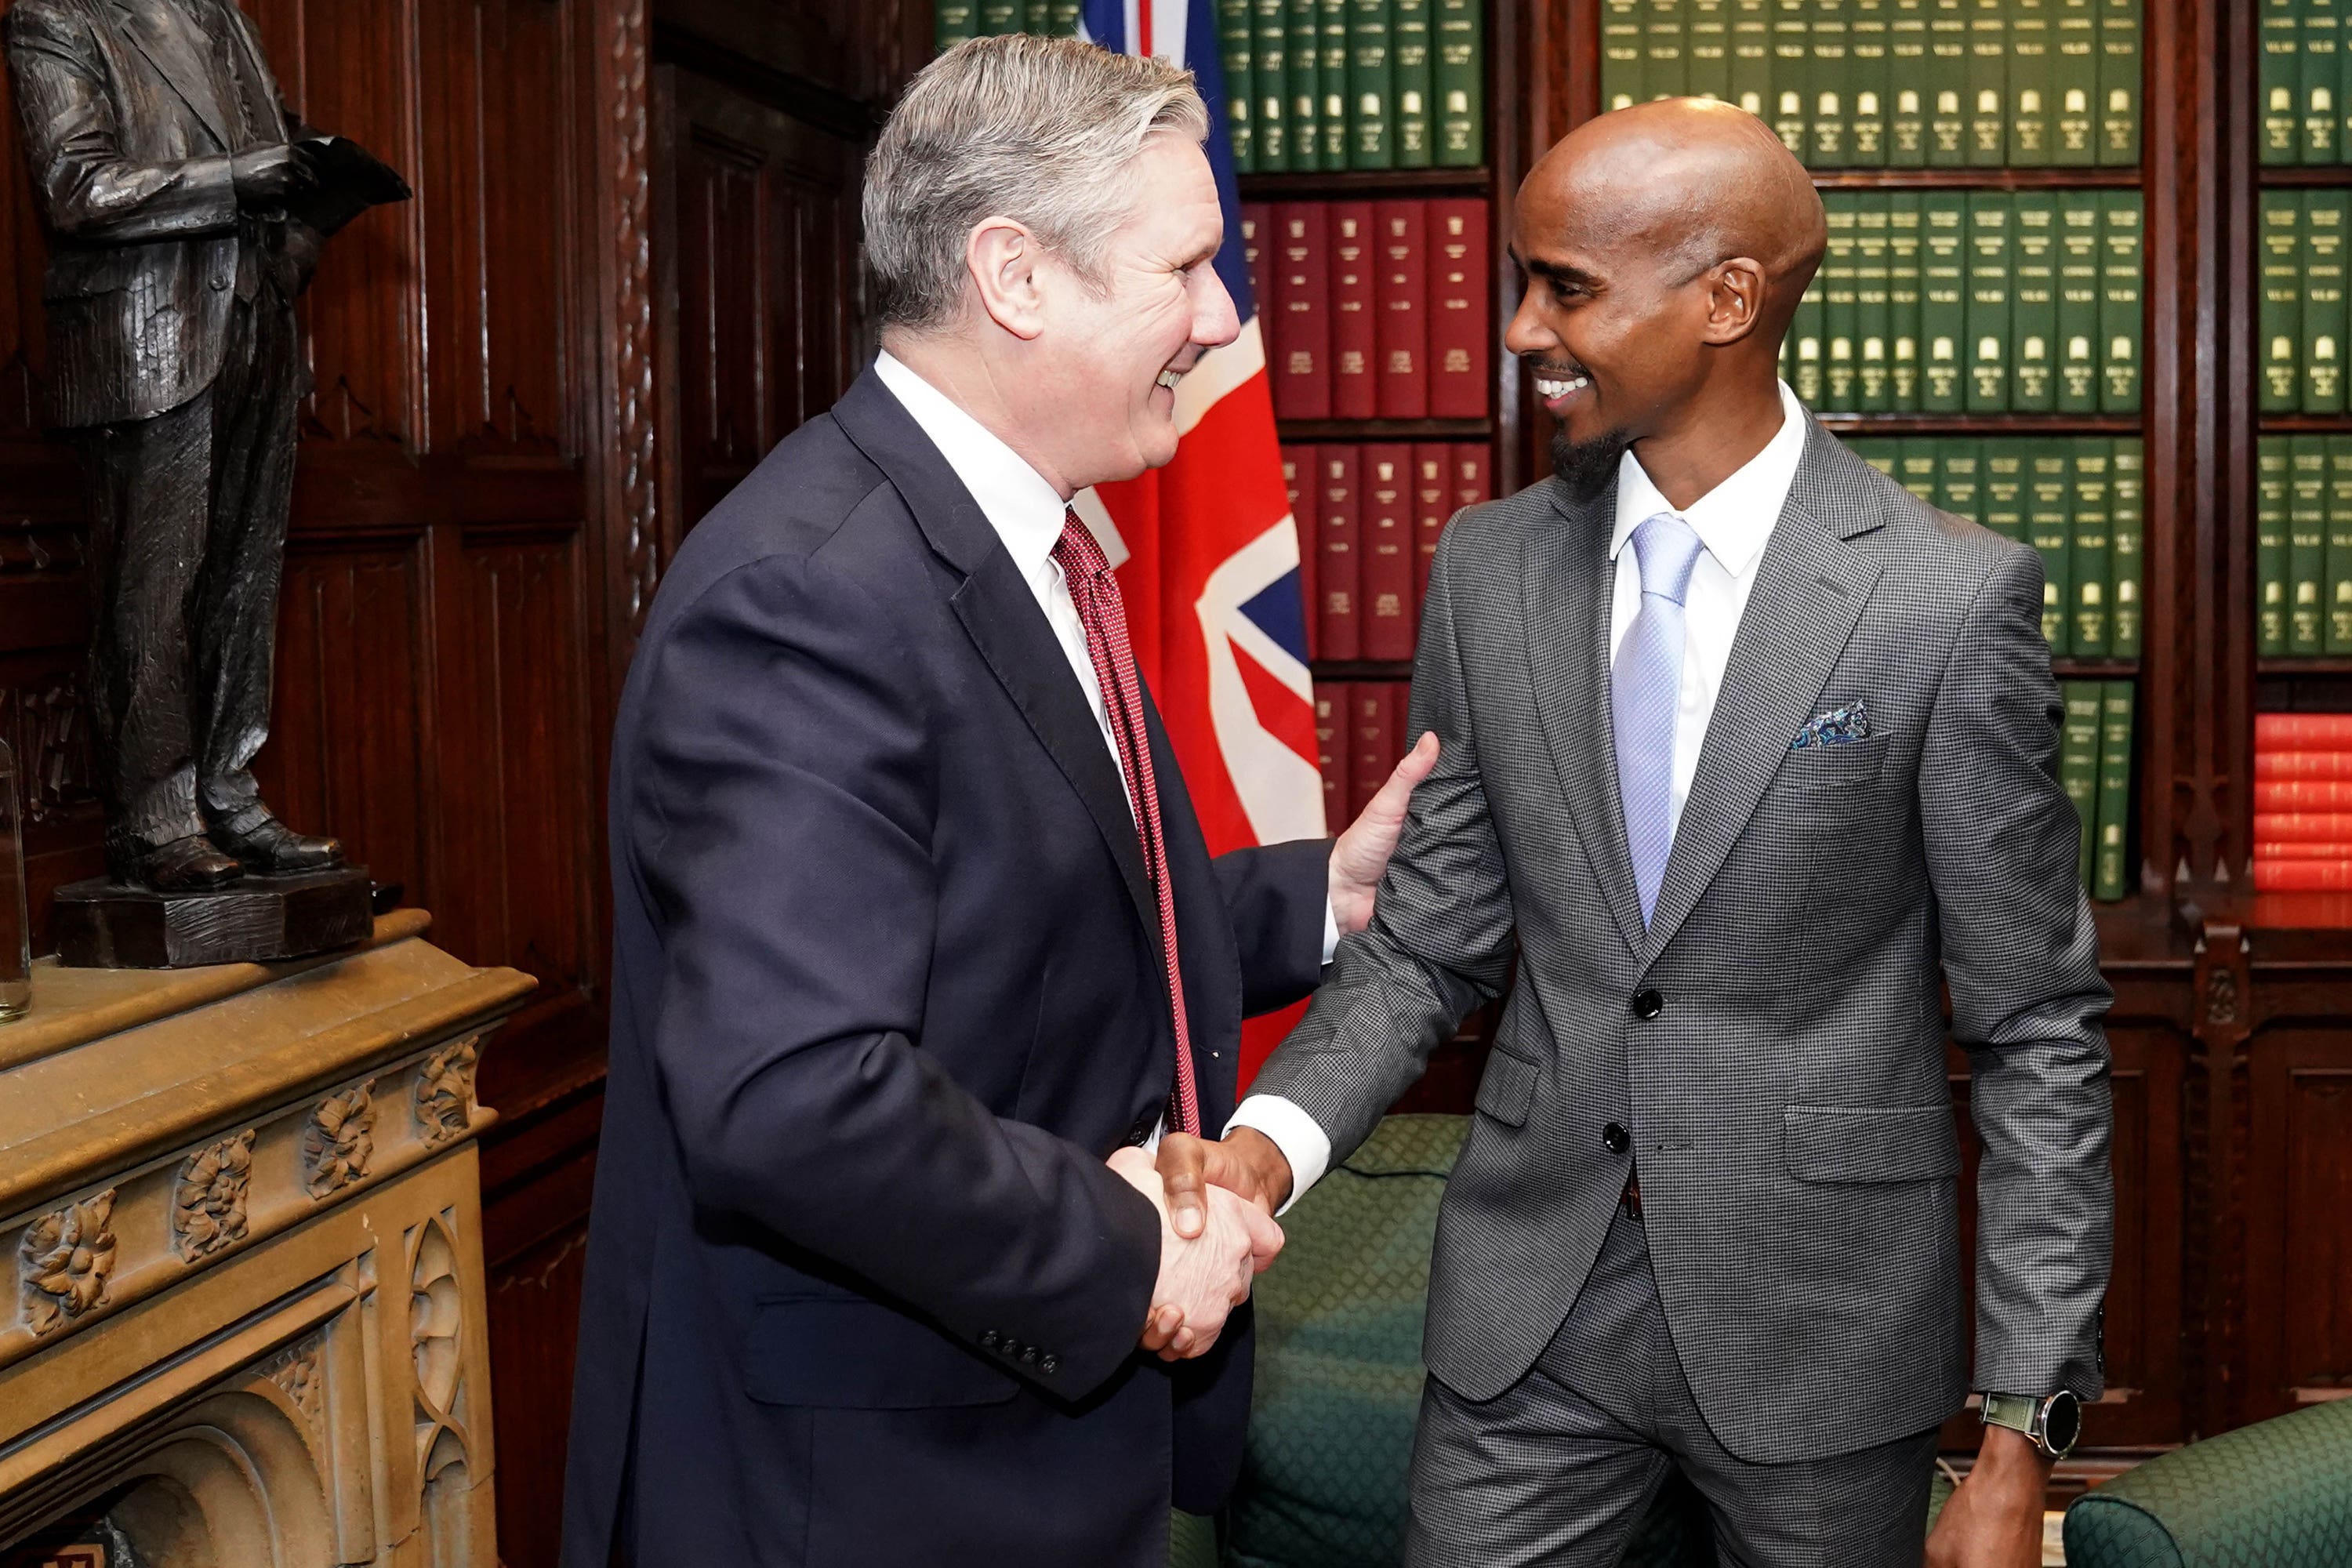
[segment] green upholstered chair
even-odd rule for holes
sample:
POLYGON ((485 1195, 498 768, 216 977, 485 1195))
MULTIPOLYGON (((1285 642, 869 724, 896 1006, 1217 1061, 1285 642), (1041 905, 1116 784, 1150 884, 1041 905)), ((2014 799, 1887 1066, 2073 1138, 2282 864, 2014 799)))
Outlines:
POLYGON ((2197 1442, 2136 1468, 2075 1500, 2065 1516, 2064 1537, 2069 1568, 2340 1568, 2352 1563, 2352 1400, 2324 1405, 2197 1442))

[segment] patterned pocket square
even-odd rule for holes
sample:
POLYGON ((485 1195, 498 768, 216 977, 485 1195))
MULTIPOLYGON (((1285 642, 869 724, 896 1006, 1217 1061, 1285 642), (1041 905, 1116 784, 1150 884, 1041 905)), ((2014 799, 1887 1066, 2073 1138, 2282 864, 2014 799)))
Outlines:
POLYGON ((1870 738, 1874 732, 1871 718, 1864 701, 1858 700, 1849 705, 1818 715, 1806 722, 1793 739, 1790 750, 1795 751, 1854 743, 1870 738))

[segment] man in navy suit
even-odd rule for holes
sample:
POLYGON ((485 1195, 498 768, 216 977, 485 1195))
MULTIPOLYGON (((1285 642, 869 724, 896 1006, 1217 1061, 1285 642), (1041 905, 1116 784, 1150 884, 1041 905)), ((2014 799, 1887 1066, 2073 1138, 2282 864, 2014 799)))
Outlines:
POLYGON ((1270 1216, 1224 1192, 1178 1237, 1147 1150, 1163 1132, 1217 1132, 1233 1110, 1240 1019, 1305 995, 1342 930, 1361 927, 1427 752, 1412 757, 1346 836, 1210 857, 1129 645, 1115 578, 1068 503, 1079 490, 1169 460, 1181 378, 1239 327, 1213 263, 1223 237, 1202 104, 1183 71, 1064 40, 998 37, 960 46, 919 76, 870 158, 865 219, 884 354, 830 413, 798 430, 693 531, 660 589, 617 718, 611 789, 616 955, 609 1089, 583 1307, 562 1560, 821 1568, 1145 1568, 1164 1562, 1168 1508, 1213 1509, 1235 1473, 1250 1384, 1246 1315, 1226 1319, 1281 1241, 1270 1216))

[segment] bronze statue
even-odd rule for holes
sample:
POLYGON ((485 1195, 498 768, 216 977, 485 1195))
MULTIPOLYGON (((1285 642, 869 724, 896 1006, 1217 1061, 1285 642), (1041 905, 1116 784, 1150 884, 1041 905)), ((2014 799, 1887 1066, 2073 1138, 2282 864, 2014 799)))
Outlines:
POLYGON ((263 803, 250 768, 268 734, 273 643, 294 465, 297 411, 309 388, 293 310, 327 235, 370 205, 409 195, 400 177, 351 143, 319 134, 284 103, 252 25, 232 0, 18 0, 5 18, 5 44, 27 157, 52 249, 46 284, 52 423, 82 447, 89 478, 92 636, 89 693, 110 879, 120 887, 168 895, 218 889, 244 879, 299 876, 341 866, 338 842, 291 831, 263 803))

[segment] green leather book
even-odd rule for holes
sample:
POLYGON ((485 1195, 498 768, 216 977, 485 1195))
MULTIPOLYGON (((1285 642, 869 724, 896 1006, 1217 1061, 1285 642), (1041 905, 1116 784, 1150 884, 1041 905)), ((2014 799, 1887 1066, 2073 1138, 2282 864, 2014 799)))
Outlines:
POLYGON ((2305 165, 2330 165, 2338 162, 2338 113, 2336 96, 2339 89, 2339 33, 2340 9, 2336 0, 2302 0, 2297 104, 2300 114, 2299 161, 2305 165))
POLYGON ((1811 46, 1811 0, 1773 0, 1772 26, 1772 122, 1776 132, 1793 154, 1810 163, 1810 125, 1813 87, 1811 46))
POLYGON ((2297 99, 2300 89, 2301 17, 2297 0, 2259 0, 2261 58, 2258 64, 2259 162, 2265 164, 2288 164, 2299 162, 2300 142, 2297 99))
POLYGON ((1348 80, 1350 132, 1349 168, 1359 170, 1394 167, 1393 119, 1395 110, 1390 0, 1349 0, 1349 62, 1348 80))
POLYGON ((1809 106, 1809 150, 1805 161, 1814 167, 1839 167, 1850 163, 1849 127, 1851 91, 1848 77, 1849 0, 1812 0, 1809 37, 1811 95, 1809 106))
POLYGON ((2071 500, 2069 577, 2073 597, 2068 645, 2073 657, 2086 658, 2108 658, 2111 650, 2111 438, 2096 437, 2075 437, 2070 442, 2073 481, 2071 500))
POLYGON ((1256 169, 1260 172, 1285 172, 1292 169, 1287 49, 1289 35, 1287 0, 1252 0, 1253 54, 1251 78, 1258 106, 1255 129, 1256 169))
POLYGON ((2057 345, 2057 197, 2049 191, 2021 191, 2013 197, 2011 352, 2012 361, 2011 409, 2025 411, 2050 411, 2055 407, 2057 345))
POLYGON ((2283 413, 2299 410, 2302 397, 2302 237, 2303 203, 2300 194, 2291 191, 2263 191, 2257 211, 2257 247, 2260 274, 2255 344, 2258 370, 2258 406, 2262 412, 2283 413))
POLYGON ((2284 656, 2289 651, 2288 577, 2291 459, 2289 437, 2263 436, 2257 439, 2255 510, 2256 652, 2263 657, 2284 656))
POLYGON ((1857 409, 1856 369, 1857 243, 1858 201, 1854 195, 1839 194, 1824 204, 1827 232, 1826 248, 1819 277, 1824 309, 1825 390, 1821 408, 1833 412, 1852 412, 1857 409))
POLYGON ((2035 444, 2021 437, 1990 437, 1981 443, 1982 465, 1980 518, 1986 527, 2005 537, 2022 543, 2028 541, 2026 517, 2029 452, 2035 444))
POLYGON ((1730 102, 1729 0, 1683 0, 1685 14, 1685 91, 1691 96, 1730 102))
POLYGON ((1818 274, 1801 298, 1793 316, 1789 340, 1792 346, 1790 386, 1806 407, 1821 412, 1824 406, 1826 353, 1824 341, 1823 280, 1818 274))
POLYGON ((1883 167, 1887 163, 1888 12, 1890 0, 1849 0, 1847 72, 1849 103, 1847 163, 1856 167, 1883 167))
MULTIPOLYGON (((1321 22, 1319 0, 1285 0, 1286 19, 1285 66, 1286 123, 1290 169, 1307 172, 1320 167, 1322 142, 1321 113, 1324 97, 1320 84, 1321 22)), ((1398 4, 1426 4, 1426 0, 1398 0, 1398 4)))
POLYGON ((2095 814, 2096 830, 2091 878, 2090 896, 2104 902, 2123 900, 2127 890, 2126 834, 2128 826, 2133 761, 2132 746, 2136 686, 2130 679, 2112 679, 2101 683, 2101 719, 2095 814))
POLYGON ((2102 357, 2102 412, 2113 414, 2139 412, 2141 396, 2143 236, 2141 195, 2137 189, 2103 192, 2102 357))
POLYGON ((1969 64, 1969 60, 1968 0, 1928 0, 1926 93, 1927 121, 1927 164, 1930 166, 1960 166, 1968 163, 1969 64))
POLYGON ((1651 99, 1685 96, 1687 90, 1687 73, 1685 54, 1685 0, 1645 0, 1643 83, 1651 99))
POLYGON ((2112 658, 2137 659, 2141 655, 2143 641, 2143 597, 2145 547, 2145 472, 2143 438, 2131 437, 2113 439, 2111 451, 2109 535, 2110 539, 2109 653, 2112 658))
POLYGON ((2327 438, 2329 482, 2322 574, 2325 611, 2323 636, 2326 650, 2328 654, 2352 654, 2352 439, 2339 436, 2327 438))
POLYGON ((2324 590, 2327 474, 2326 437, 2311 435, 2290 437, 2286 580, 2288 654, 2317 655, 2325 652, 2324 590))
POLYGON ((2290 473, 2289 437, 2263 436, 2256 440, 2255 506, 2256 650, 2260 657, 2286 655, 2290 643, 2288 618, 2288 582, 2290 473))
POLYGON ((1921 406, 1927 412, 1957 412, 1966 404, 1967 197, 1956 192, 1922 193, 1921 406))
POLYGON ((2098 163, 2098 96, 2099 52, 2097 0, 2054 0, 2052 44, 2051 104, 2052 108, 2051 163, 2063 166, 2088 166, 2098 163))
POLYGON ((1895 478, 1898 471, 1899 442, 1888 437, 1845 437, 1845 443, 1858 458, 1891 478, 1895 478))
POLYGON ((2346 407, 2345 377, 2347 195, 2343 190, 2315 190, 2304 193, 2302 247, 2302 294, 2300 351, 2303 371, 2300 405, 2305 413, 2341 413, 2346 407))
POLYGON ((1939 489, 1940 439, 1933 437, 1910 437, 1899 441, 1895 479, 1922 503, 1936 506, 1939 489))
POLYGON ((1025 6, 1022 0, 979 0, 976 10, 975 32, 979 36, 1000 36, 1022 31, 1025 25, 1025 6))
POLYGON ((2137 167, 2141 161, 2141 115, 2142 82, 2140 0, 2103 0, 2099 24, 2100 55, 2097 100, 2098 129, 2098 163, 2105 166, 2137 167))
POLYGON ((935 48, 941 52, 974 36, 977 23, 977 9, 974 0, 939 0, 935 6, 934 22, 935 48))
POLYGON ((1888 348, 1891 407, 1898 411, 1917 411, 1921 405, 1921 200, 1917 192, 1895 192, 1888 194, 1888 348))
POLYGON ((1237 174, 1255 172, 1254 61, 1255 37, 1251 0, 1218 0, 1216 21, 1227 101, 1228 134, 1237 174))
POLYGON ((1402 169, 1433 167, 1434 152, 1433 63, 1432 53, 1432 0, 1391 0, 1394 124, 1394 165, 1402 169))
POLYGON ((1982 524, 1983 519, 1982 457, 1979 441, 1964 437, 1943 437, 1940 442, 1937 491, 1934 504, 1948 512, 1982 524))
POLYGON ((1855 297, 1854 325, 1857 406, 1864 413, 1890 412, 1894 407, 1891 384, 1889 254, 1890 203, 1886 192, 1864 192, 1855 195, 1855 297))
POLYGON ((1729 0, 1729 100, 1769 122, 1773 118, 1772 0, 1729 0))
POLYGON ((1888 0, 1886 103, 1888 164, 1898 167, 1920 167, 1927 163, 1927 0, 1888 0))
POLYGON ((1483 0, 1436 0, 1436 64, 1433 76, 1439 108, 1435 163, 1444 167, 1476 167, 1484 158, 1484 98, 1483 0))
POLYGON ((1967 163, 1972 167, 2000 167, 2008 163, 2008 124, 2009 15, 2011 0, 1971 0, 1968 11, 1969 58, 1967 81, 1967 163))
POLYGON ((1648 100, 1644 74, 1646 49, 1645 26, 1646 0, 1602 0, 1601 28, 1601 102, 1605 111, 1648 100))
POLYGON ((2026 479, 2026 525, 2028 541, 2042 557, 2045 574, 2042 632, 2053 656, 2064 656, 2071 650, 2072 608, 2074 602, 2072 572, 2072 466, 2068 442, 2046 439, 2034 442, 2029 449, 2026 479))
POLYGON ((2078 879, 2087 892, 2090 886, 2095 828, 2099 744, 2103 705, 2103 683, 2094 680, 2068 680, 2061 683, 2065 713, 2059 758, 2059 778, 2065 794, 2074 805, 2080 826, 2078 879))
MULTIPOLYGON (((1079 0, 1050 0, 1047 15, 1047 26, 1052 37, 1076 37, 1081 17, 1082 5, 1079 0)), ((1032 0, 1033 11, 1037 0, 1032 0)))
POLYGON ((2045 166, 2051 163, 2053 112, 2053 93, 2056 80, 2052 0, 2010 0, 2010 53, 2006 95, 2010 114, 2008 163, 2014 167, 2045 166))
POLYGON ((1969 412, 2005 412, 2011 405, 2012 201, 2008 192, 1979 191, 1966 196, 1968 225, 1966 349, 1968 377, 1965 405, 1969 412))
POLYGON ((2100 404, 2101 203, 2096 191, 2068 190, 2056 193, 2058 233, 2055 407, 2063 413, 2095 413, 2100 404))

